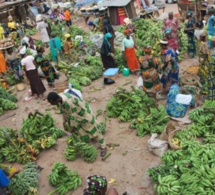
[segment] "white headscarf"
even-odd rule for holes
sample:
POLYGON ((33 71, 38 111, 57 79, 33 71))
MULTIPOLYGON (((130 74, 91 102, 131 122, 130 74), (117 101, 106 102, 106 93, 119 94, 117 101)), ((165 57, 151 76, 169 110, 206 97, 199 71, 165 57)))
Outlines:
POLYGON ((27 49, 25 45, 20 51, 20 54, 25 54, 27 49))
POLYGON ((36 22, 38 22, 42 20, 43 18, 44 17, 40 14, 39 13, 36 17, 36 22))
POLYGON ((125 18, 124 21, 124 22, 126 25, 131 24, 132 24, 132 22, 129 18, 125 18))

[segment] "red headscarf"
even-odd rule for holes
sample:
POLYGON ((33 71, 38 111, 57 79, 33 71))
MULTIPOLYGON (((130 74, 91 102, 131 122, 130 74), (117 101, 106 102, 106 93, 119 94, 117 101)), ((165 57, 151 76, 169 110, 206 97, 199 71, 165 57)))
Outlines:
POLYGON ((124 30, 124 34, 130 33, 130 30, 126 29, 128 30, 124 30))

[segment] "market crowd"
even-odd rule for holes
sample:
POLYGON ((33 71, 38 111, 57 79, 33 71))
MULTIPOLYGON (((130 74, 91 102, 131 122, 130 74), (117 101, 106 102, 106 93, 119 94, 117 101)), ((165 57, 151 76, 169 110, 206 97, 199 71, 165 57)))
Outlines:
MULTIPOLYGON (((42 43, 36 46, 33 38, 20 31, 19 24, 16 23, 12 16, 8 17, 7 29, 0 25, 0 38, 2 44, 10 40, 14 43, 6 46, 3 45, 0 51, 0 73, 3 80, 5 72, 12 71, 16 78, 22 81, 25 76, 29 81, 32 95, 34 95, 38 98, 45 100, 44 94, 46 90, 38 72, 39 66, 49 86, 53 89, 55 80, 59 78, 58 72, 44 53, 46 49, 50 50, 52 61, 57 63, 62 55, 70 62, 75 62, 74 58, 76 51, 70 34, 65 33, 65 39, 61 40, 52 30, 47 22, 49 18, 54 24, 65 22, 65 29, 72 25, 72 15, 67 7, 62 10, 56 3, 50 7, 42 1, 35 4, 29 4, 30 13, 29 17, 35 22, 35 27, 40 34, 42 43), (19 39, 20 43, 15 42, 19 39)), ((180 54, 180 49, 179 32, 181 29, 178 19, 170 12, 165 20, 164 18, 162 32, 164 37, 159 42, 161 56, 153 56, 152 45, 147 45, 142 48, 138 47, 135 34, 136 30, 135 25, 129 17, 124 19, 124 37, 121 48, 122 54, 122 58, 125 58, 129 69, 133 74, 141 76, 143 81, 143 90, 150 96, 156 99, 167 99, 166 111, 172 117, 180 118, 184 117, 189 106, 195 106, 195 101, 193 95, 180 94, 179 79, 179 72, 180 70, 178 58, 180 54), (143 55, 138 58, 136 54, 136 50, 143 50, 143 55)), ((184 32, 188 35, 188 54, 189 58, 199 57, 200 65, 199 75, 203 84, 207 83, 208 95, 207 99, 214 100, 214 63, 215 55, 214 51, 215 45, 215 21, 214 10, 208 10, 209 17, 207 21, 195 21, 194 17, 192 12, 188 11, 186 16, 184 32)), ((63 114, 64 124, 65 130, 71 132, 78 131, 78 133, 83 140, 89 140, 94 138, 99 142, 101 150, 101 156, 105 156, 107 152, 105 140, 103 136, 99 131, 96 119, 89 105, 75 92, 71 90, 71 94, 67 93, 58 94, 55 92, 48 93, 47 100, 53 105, 57 105, 63 114)), ((103 32, 103 41, 100 50, 101 57, 104 69, 117 68, 114 57, 115 53, 115 47, 114 43, 115 33, 114 29, 107 15, 102 15, 87 25, 93 26, 93 31, 103 32)), ((100 194, 107 191, 107 183, 105 177, 95 176, 91 176, 87 178, 88 186, 83 194, 100 194)), ((118 194, 112 188, 108 194, 118 194)), ((80 38, 81 45, 84 41, 80 38)))

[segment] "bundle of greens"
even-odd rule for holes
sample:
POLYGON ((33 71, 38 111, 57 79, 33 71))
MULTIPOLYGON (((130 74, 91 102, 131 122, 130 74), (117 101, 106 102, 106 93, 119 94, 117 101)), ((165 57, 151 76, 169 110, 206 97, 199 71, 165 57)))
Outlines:
POLYGON ((52 147, 56 143, 57 139, 57 138, 62 137, 65 133, 57 127, 55 126, 55 122, 51 115, 49 113, 43 114, 37 111, 34 114, 30 113, 27 119, 23 121, 23 124, 21 129, 19 132, 27 142, 37 149, 40 150, 52 147))
POLYGON ((92 145, 90 145, 80 140, 80 139, 77 135, 73 133, 67 140, 67 144, 65 155, 66 159, 72 161, 76 160, 77 156, 79 155, 83 157, 85 162, 91 163, 95 161, 97 157, 98 153, 97 149, 92 145))
POLYGON ((183 142, 181 150, 174 151, 170 150, 165 153, 162 158, 163 165, 159 165, 158 167, 152 168, 147 171, 149 176, 152 178, 155 183, 155 188, 158 194, 162 194, 161 195, 170 193, 174 195, 175 194, 214 194, 215 192, 214 185, 215 187, 215 160, 214 162, 215 149, 213 144, 208 144, 202 145, 198 142, 193 140, 183 142))
POLYGON ((116 93, 108 102, 106 107, 107 117, 119 118, 120 121, 125 122, 132 122, 130 126, 132 128, 137 129, 137 135, 142 137, 148 133, 162 132, 165 126, 169 120, 169 117, 166 112, 163 106, 156 103, 156 102, 153 98, 149 98, 146 93, 133 87, 131 92, 125 89, 119 88, 116 93))
POLYGON ((39 194, 38 189, 38 174, 36 164, 33 162, 27 163, 29 164, 24 165, 23 170, 14 176, 11 180, 8 187, 11 193, 15 195, 27 194, 30 195, 37 195, 39 194))
POLYGON ((55 193, 56 192, 61 195, 65 195, 68 191, 78 189, 76 188, 82 184, 82 181, 80 177, 76 171, 72 171, 63 163, 56 162, 53 166, 51 174, 50 173, 48 177, 51 185, 56 187, 57 188, 48 194, 49 195, 51 195, 55 193))
POLYGON ((36 28, 31 28, 33 29, 26 29, 25 32, 25 36, 29 36, 34 35, 36 34, 37 30, 36 28))

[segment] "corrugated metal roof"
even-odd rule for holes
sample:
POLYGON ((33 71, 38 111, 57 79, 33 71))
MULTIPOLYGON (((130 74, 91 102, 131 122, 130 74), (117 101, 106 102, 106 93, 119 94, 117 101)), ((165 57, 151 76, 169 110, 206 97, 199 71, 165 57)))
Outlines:
POLYGON ((103 1, 99 1, 98 6, 100 7, 104 7, 102 6, 107 7, 120 7, 125 6, 132 0, 101 0, 103 1))

